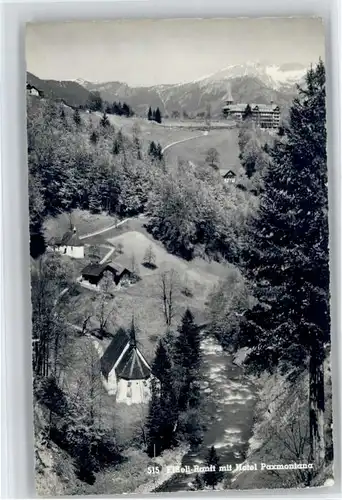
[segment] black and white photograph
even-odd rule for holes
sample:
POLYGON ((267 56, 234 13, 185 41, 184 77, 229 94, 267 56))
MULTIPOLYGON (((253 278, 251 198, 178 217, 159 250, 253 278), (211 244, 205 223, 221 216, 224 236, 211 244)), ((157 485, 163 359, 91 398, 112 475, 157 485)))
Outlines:
POLYGON ((334 485, 331 362, 325 37, 324 22, 318 17, 267 17, 259 18, 175 19, 128 19, 34 23, 26 24, 26 81, 32 337, 33 403, 36 490, 39 496, 98 495, 321 487, 334 485))

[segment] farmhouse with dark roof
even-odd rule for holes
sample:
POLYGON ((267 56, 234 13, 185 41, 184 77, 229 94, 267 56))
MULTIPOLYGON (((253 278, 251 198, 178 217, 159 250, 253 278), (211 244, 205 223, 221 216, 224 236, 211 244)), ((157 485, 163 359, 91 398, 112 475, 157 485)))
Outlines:
POLYGON ((99 285, 105 274, 111 274, 114 282, 117 287, 121 282, 122 284, 125 280, 129 281, 133 274, 130 270, 123 266, 115 262, 107 262, 102 264, 98 263, 92 263, 87 265, 82 271, 82 279, 95 286, 99 286, 99 285))
POLYGON ((236 179, 236 173, 231 170, 221 170, 221 174, 223 179, 225 183, 235 183, 236 179))

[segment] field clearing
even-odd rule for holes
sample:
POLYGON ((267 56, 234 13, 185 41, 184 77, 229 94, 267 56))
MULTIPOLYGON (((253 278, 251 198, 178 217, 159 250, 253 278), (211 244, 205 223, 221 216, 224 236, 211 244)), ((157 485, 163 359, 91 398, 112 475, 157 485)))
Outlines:
MULTIPOLYGON (((120 327, 128 327, 134 314, 140 344, 143 351, 148 360, 153 360, 157 339, 165 334, 165 324, 162 307, 161 292, 161 274, 173 270, 175 287, 174 294, 174 327, 178 325, 182 315, 187 307, 192 311, 198 324, 206 322, 205 310, 208 295, 219 280, 229 273, 229 266, 217 263, 208 263, 199 259, 189 262, 168 253, 160 243, 153 242, 145 235, 138 231, 129 231, 108 240, 114 245, 122 244, 124 249, 122 254, 116 256, 115 261, 131 269, 133 254, 136 266, 142 279, 137 283, 126 288, 118 289, 114 295, 115 312, 111 332, 120 327), (156 269, 148 269, 142 264, 146 250, 151 245, 156 258, 156 269)), ((87 311, 92 307, 96 309, 100 296, 97 292, 82 290, 80 294, 70 298, 70 309, 73 313, 74 319, 82 317, 83 311, 87 311)), ((102 345, 105 349, 108 340, 102 345)))
MULTIPOLYGON (((60 214, 55 217, 51 217, 44 222, 44 236, 47 242, 51 237, 62 237, 64 233, 70 229, 70 222, 76 226, 79 236, 107 228, 119 221, 117 217, 109 215, 105 213, 93 214, 86 210, 74 209, 69 216, 69 214, 65 212, 60 214)), ((85 242, 89 243, 86 239, 85 242)))
MULTIPOLYGON (((208 124, 203 120, 198 119, 190 120, 192 119, 184 120, 164 119, 163 124, 166 126, 170 126, 176 128, 182 128, 202 130, 207 130, 208 124)), ((210 123, 210 129, 228 129, 236 127, 236 122, 233 120, 226 120, 228 119, 220 120, 216 120, 212 119, 210 123)))
MULTIPOLYGON (((139 125, 140 131, 140 138, 145 145, 149 144, 152 140, 161 144, 162 147, 174 142, 188 138, 198 136, 203 128, 198 126, 194 128, 194 125, 187 127, 181 128, 174 125, 170 125, 166 122, 161 124, 138 117, 129 118, 115 115, 108 115, 108 119, 117 131, 121 129, 124 135, 132 139, 133 135, 133 126, 139 125)), ((100 120, 101 114, 94 114, 90 115, 97 120, 100 120)))
MULTIPOLYGON (((174 291, 173 295, 174 313, 173 328, 176 329, 186 308, 190 309, 198 325, 206 322, 206 301, 213 288, 230 270, 230 266, 198 259, 189 262, 168 253, 160 243, 152 241, 148 236, 137 230, 130 230, 108 240, 113 246, 122 243, 124 251, 113 260, 131 268, 133 254, 141 279, 138 283, 114 291, 114 299, 108 299, 108 310, 115 306, 112 320, 108 323, 108 331, 113 333, 121 326, 128 329, 134 316, 139 346, 148 361, 153 362, 158 339, 164 336, 166 329, 162 306, 161 289, 161 274, 173 270, 174 274, 174 291), (142 264, 146 249, 151 246, 156 259, 156 269, 147 268, 142 264), (185 294, 185 289, 191 292, 185 294)), ((117 434, 118 442, 124 444, 137 438, 141 430, 140 424, 145 419, 147 405, 136 405, 129 407, 115 403, 115 396, 109 396, 101 384, 101 417, 107 426, 113 426, 117 434)), ((79 326, 90 311, 99 310, 99 305, 102 297, 100 293, 78 287, 72 294, 68 295, 68 321, 79 326)), ((98 357, 90 337, 80 337, 76 334, 74 340, 74 349, 77 353, 77 361, 72 367, 72 373, 68 374, 69 383, 84 373, 87 367, 86 351, 93 348, 98 357)), ((99 342, 104 352, 112 339, 108 338, 99 342)), ((98 326, 96 317, 90 321, 91 328, 98 326)))
POLYGON ((208 135, 197 138, 190 141, 177 144, 165 151, 166 162, 176 165, 178 160, 191 161, 196 165, 204 164, 207 152, 211 148, 215 148, 219 154, 219 169, 230 169, 236 172, 242 167, 239 158, 238 133, 237 129, 230 130, 211 130, 208 135))

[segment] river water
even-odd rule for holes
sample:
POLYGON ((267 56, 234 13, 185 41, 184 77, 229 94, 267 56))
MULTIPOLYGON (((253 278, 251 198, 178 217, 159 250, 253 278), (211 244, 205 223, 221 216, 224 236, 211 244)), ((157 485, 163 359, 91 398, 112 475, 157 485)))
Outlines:
MULTIPOLYGON (((202 388, 207 397, 206 399, 208 419, 207 427, 202 444, 195 450, 190 451, 183 459, 182 466, 189 465, 192 470, 194 465, 204 466, 209 447, 214 445, 220 460, 220 465, 226 465, 231 464, 235 469, 235 464, 242 463, 246 453, 253 423, 254 408, 256 397, 256 391, 255 387, 244 374, 243 369, 233 363, 233 356, 223 351, 215 339, 206 337, 201 344, 203 359, 204 374, 202 388)), ((191 489, 190 483, 194 480, 195 474, 174 474, 170 479, 157 488, 155 492, 170 492, 185 491, 191 489)), ((228 472, 224 474, 228 479, 233 475, 228 472)))

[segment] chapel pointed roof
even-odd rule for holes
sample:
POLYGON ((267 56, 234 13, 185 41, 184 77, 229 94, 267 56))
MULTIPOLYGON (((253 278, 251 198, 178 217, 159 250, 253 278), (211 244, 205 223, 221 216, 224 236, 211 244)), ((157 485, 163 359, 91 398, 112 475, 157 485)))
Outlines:
POLYGON ((129 380, 139 380, 148 378, 151 374, 151 370, 150 366, 144 357, 137 345, 136 332, 133 318, 130 330, 127 332, 123 329, 119 329, 103 355, 101 359, 101 370, 104 376, 107 377, 114 367, 117 377, 129 380))
POLYGON ((108 375, 114 367, 120 356, 121 356, 129 341, 129 339, 124 329, 120 328, 117 332, 112 340, 101 358, 101 370, 104 376, 108 376, 108 375))
POLYGON ((147 362, 142 355, 137 347, 131 346, 125 353, 116 369, 116 373, 118 377, 128 380, 139 380, 149 378, 151 370, 147 362))
POLYGON ((224 98, 225 101, 230 103, 231 104, 235 103, 234 102, 234 100, 232 96, 231 86, 229 82, 228 83, 227 88, 227 92, 224 98))

